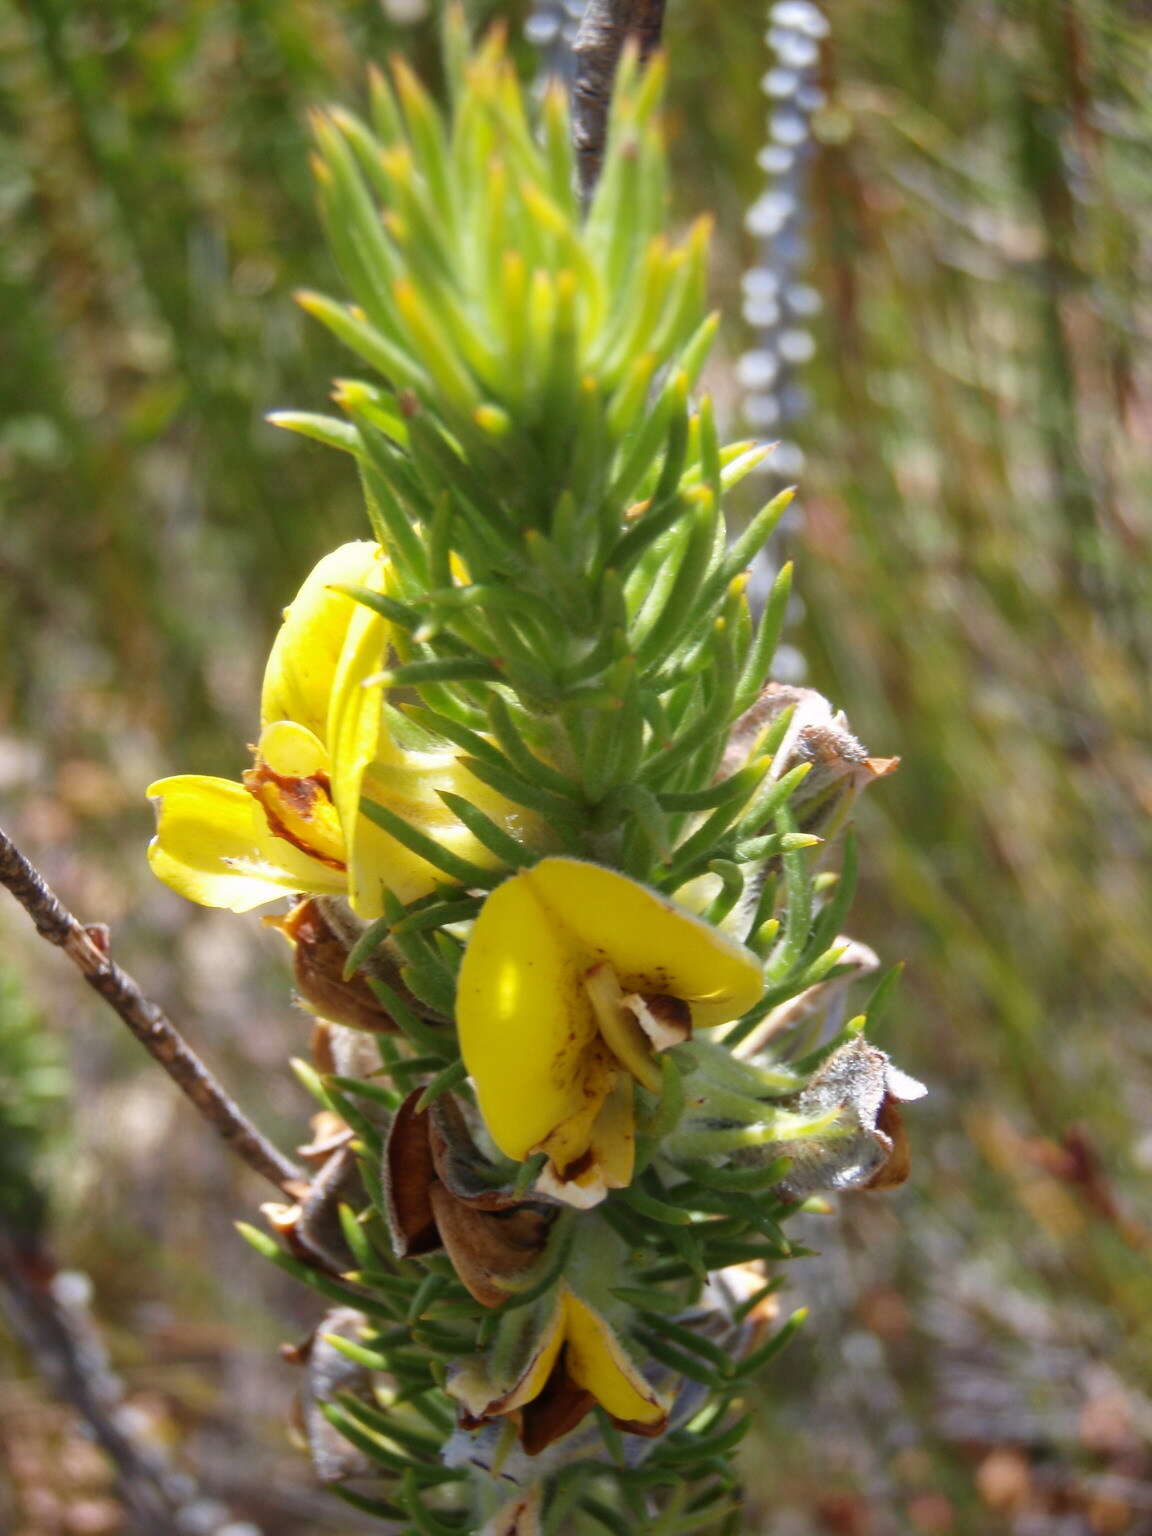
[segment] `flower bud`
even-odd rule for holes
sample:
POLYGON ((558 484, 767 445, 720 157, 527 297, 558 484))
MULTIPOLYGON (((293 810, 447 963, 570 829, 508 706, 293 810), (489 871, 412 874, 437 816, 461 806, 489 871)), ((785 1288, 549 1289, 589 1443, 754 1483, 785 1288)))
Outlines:
POLYGON ((738 1060, 713 1043, 695 1042, 679 1050, 682 1066, 689 1066, 683 1116, 664 1144, 665 1153, 675 1164, 702 1160, 720 1165, 764 1167, 786 1159, 787 1166, 775 1188, 782 1197, 798 1201, 823 1190, 894 1187, 908 1176, 907 1146, 898 1105, 924 1095, 925 1087, 893 1066, 887 1055, 856 1034, 845 1043, 830 1048, 818 1068, 806 1079, 785 1063, 773 1067, 738 1060))
POLYGON ((721 767, 722 777, 737 772, 757 753, 764 733, 786 708, 793 712, 775 758, 774 777, 779 777, 801 764, 809 764, 809 772, 788 801, 797 830, 832 839, 845 823, 857 794, 875 779, 887 776, 898 768, 899 758, 874 758, 851 732, 843 712, 834 712, 828 700, 813 689, 769 682, 756 702, 733 723, 721 767))
POLYGON ((327 1486, 370 1474, 374 1469, 370 1459, 335 1428, 324 1411, 328 1406, 337 1403, 341 1396, 351 1395, 370 1407, 377 1407, 372 1374, 366 1367, 351 1360, 332 1341, 333 1337, 357 1343, 366 1326, 364 1316, 350 1307, 339 1307, 328 1312, 311 1338, 303 1346, 293 1350, 290 1357, 305 1368, 305 1377, 293 1418, 310 1455, 317 1480, 327 1486))
POLYGON ((347 1143, 336 1146, 325 1159, 294 1205, 268 1202, 260 1207, 270 1225, 281 1237, 293 1256, 310 1267, 339 1276, 355 1265, 355 1259, 345 1239, 339 1213, 341 1204, 357 1199, 362 1187, 355 1156, 347 1143))
POLYGON ((779 1189, 791 1198, 802 1199, 821 1190, 855 1188, 883 1189, 898 1186, 910 1172, 907 1142, 898 1105, 925 1095, 925 1086, 893 1066, 886 1054, 859 1036, 837 1049, 823 1064, 794 1101, 795 1113, 816 1120, 833 1115, 824 1131, 775 1146, 774 1155, 787 1155, 792 1163, 779 1189))

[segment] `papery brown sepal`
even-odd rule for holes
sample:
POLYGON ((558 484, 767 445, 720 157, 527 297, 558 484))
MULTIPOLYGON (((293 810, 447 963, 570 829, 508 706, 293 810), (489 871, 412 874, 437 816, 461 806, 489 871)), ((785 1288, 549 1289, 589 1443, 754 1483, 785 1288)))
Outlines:
POLYGON ((516 1278, 532 1267, 545 1247, 553 1213, 538 1202, 527 1201, 483 1177, 489 1166, 470 1138, 461 1110, 450 1095, 442 1095, 428 1110, 416 1110, 422 1090, 416 1089, 405 1099, 396 1114, 385 1146, 383 1184, 394 1248, 400 1258, 445 1248, 462 1283, 482 1306, 497 1307, 507 1299, 516 1278))
POLYGON ((348 956, 347 948, 329 921, 319 900, 308 898, 297 903, 285 917, 268 917, 264 922, 282 933, 293 947, 294 980, 301 1002, 323 1019, 373 1033, 396 1033, 397 1026, 385 1008, 380 1004, 364 976, 359 973, 345 980, 344 971, 348 956))

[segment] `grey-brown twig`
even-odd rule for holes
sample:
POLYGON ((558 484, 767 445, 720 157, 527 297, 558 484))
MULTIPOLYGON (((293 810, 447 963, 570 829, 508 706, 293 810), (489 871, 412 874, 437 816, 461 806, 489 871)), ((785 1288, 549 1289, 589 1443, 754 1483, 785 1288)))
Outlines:
POLYGON ((185 1475, 178 1483, 167 1470, 160 1453, 137 1443, 120 1418, 122 1396, 118 1381, 111 1375, 100 1341, 82 1304, 64 1305, 53 1287, 54 1267, 34 1236, 9 1230, 0 1217, 0 1309, 15 1339, 24 1347, 48 1387, 75 1412, 112 1464, 127 1511, 128 1526, 135 1536, 172 1536, 181 1504, 191 1503, 196 1488, 185 1475))
POLYGON ((38 872, 0 828, 0 883, 7 887, 31 917, 40 935, 65 951, 90 986, 106 1001, 227 1145, 258 1174, 294 1197, 307 1185, 307 1176, 283 1155, 251 1123, 157 1005, 146 998, 135 981, 109 957, 104 929, 84 927, 61 903, 38 872))
POLYGON ((590 200, 601 170, 605 149, 608 117, 616 68, 626 40, 635 39, 642 61, 648 58, 660 42, 666 0, 588 0, 573 47, 576 63, 573 91, 573 141, 576 152, 580 190, 585 207, 590 200))

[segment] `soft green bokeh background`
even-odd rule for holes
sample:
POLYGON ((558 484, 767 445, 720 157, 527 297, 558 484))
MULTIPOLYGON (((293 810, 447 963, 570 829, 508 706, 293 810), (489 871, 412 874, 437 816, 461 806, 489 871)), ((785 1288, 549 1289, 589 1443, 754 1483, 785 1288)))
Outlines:
MULTIPOLYGON (((765 1380, 765 1424, 750 1461, 750 1532, 1142 1533, 1152 1529, 1149 1008, 1152 986, 1149 519, 1151 400, 1148 353, 1152 30, 1135 0, 831 0, 822 137, 812 182, 812 278, 824 296, 795 553, 804 608, 791 638, 874 751, 904 758, 860 816, 865 877, 853 932, 908 969, 883 1042, 933 1090, 909 1115, 916 1160, 910 1189, 882 1201, 857 1196, 812 1232, 825 1257, 796 1266, 790 1289, 815 1304, 809 1335, 765 1380)), ((278 612, 318 553, 361 529, 353 474, 336 456, 264 425, 267 409, 318 408, 347 359, 292 306, 293 287, 336 285, 311 203, 305 110, 312 101, 360 99, 364 61, 401 46, 435 77, 429 25, 392 22, 379 0, 28 1, 0 14, 0 624, 0 814, 85 919, 113 922, 118 946, 266 1125, 290 1141, 308 1111, 281 1062, 306 1031, 290 1010, 277 947, 255 922, 193 912, 147 881, 145 783, 165 770, 235 772, 253 730, 260 663, 278 612)), ((56 1248, 94 1278, 98 1309, 134 1391, 162 1397, 177 1437, 209 1481, 276 1532, 348 1528, 289 1482, 304 1475, 276 1449, 290 1379, 272 1349, 311 1316, 228 1232, 254 1198, 114 1025, 7 907, 0 914, 6 964, 68 1046, 77 1089, 57 1196, 56 1248)), ((678 212, 717 211, 716 282, 729 361, 743 347, 737 281, 751 254, 741 217, 760 184, 764 6, 749 0, 670 0, 671 112, 678 212)), ((37 1398, 19 1373, 0 1393, 0 1438, 37 1398)), ((736 432, 736 392, 722 364, 716 387, 736 432)), ((519 8, 472 4, 476 18, 519 8)))

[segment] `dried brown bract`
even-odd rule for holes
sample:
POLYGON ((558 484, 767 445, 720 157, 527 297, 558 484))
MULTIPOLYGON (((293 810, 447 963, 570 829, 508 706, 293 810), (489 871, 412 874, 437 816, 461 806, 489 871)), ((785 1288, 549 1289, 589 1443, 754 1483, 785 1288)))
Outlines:
POLYGON ((344 973, 349 948, 335 930, 320 900, 309 897, 298 902, 286 916, 265 918, 266 924, 283 934, 293 948, 294 979, 301 1002, 313 1013, 326 1020, 375 1033, 395 1033, 397 1025, 375 996, 366 978, 361 973, 345 979, 344 973))
POLYGON ((493 1167, 475 1146, 459 1106, 450 1094, 441 1095, 428 1110, 417 1110, 421 1090, 414 1090, 396 1112, 385 1150, 383 1180, 394 1247, 401 1258, 445 1248, 462 1283, 482 1306, 497 1307, 505 1301, 518 1278, 535 1263, 544 1249, 554 1212, 541 1202, 526 1200, 493 1182, 493 1167))

